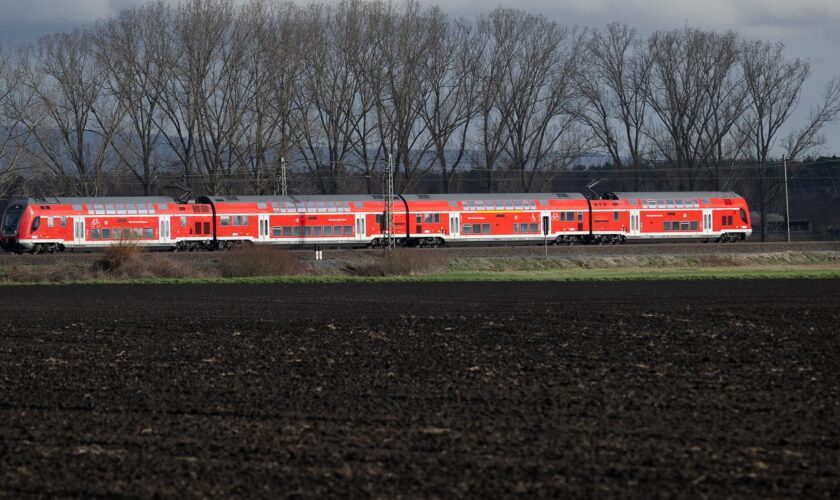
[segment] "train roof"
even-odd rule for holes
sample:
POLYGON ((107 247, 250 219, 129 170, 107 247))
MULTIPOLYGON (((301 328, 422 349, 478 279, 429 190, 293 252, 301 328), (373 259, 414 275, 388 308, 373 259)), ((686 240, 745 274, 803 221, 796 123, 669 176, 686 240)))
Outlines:
POLYGON ((716 198, 729 199, 742 198, 737 193, 731 192, 698 191, 696 192, 678 192, 619 192, 607 193, 619 200, 626 199, 641 199, 664 198, 716 198))
MULTIPOLYGON (((462 194, 409 194, 401 195, 406 201, 438 201, 511 200, 560 199, 566 200, 573 199, 585 200, 584 196, 579 193, 466 193, 462 194)), ((197 201, 201 202, 208 200, 215 202, 237 202, 256 203, 279 202, 358 201, 384 201, 384 195, 357 194, 359 195, 290 195, 286 196, 274 195, 259 196, 255 195, 235 196, 198 196, 197 201)))
POLYGON ((26 198, 18 201, 24 201, 30 204, 64 204, 68 205, 79 204, 112 204, 135 203, 178 203, 174 198, 162 196, 138 196, 134 197, 52 197, 26 198))
POLYGON ((407 200, 430 200, 451 201, 498 200, 508 200, 517 201, 541 199, 560 199, 567 200, 572 199, 585 200, 585 197, 579 193, 459 193, 452 194, 431 194, 401 195, 407 200))

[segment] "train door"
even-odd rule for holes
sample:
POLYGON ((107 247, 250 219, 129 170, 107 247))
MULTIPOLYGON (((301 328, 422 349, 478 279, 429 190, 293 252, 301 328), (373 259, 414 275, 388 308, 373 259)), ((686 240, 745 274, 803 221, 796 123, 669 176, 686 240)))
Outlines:
POLYGON ((161 243, 167 243, 171 242, 170 221, 170 216, 161 216, 159 219, 159 238, 161 243))
POLYGON ((260 214, 258 217, 259 233, 258 237, 258 241, 267 241, 270 239, 269 226, 269 216, 260 214))
POLYGON ((365 214, 356 214, 355 219, 356 217, 356 227, 355 225, 356 239, 357 241, 361 241, 366 240, 365 221, 365 214))
POLYGON ((450 237, 454 238, 458 238, 460 234, 460 218, 458 214, 450 214, 450 237))
POLYGON ((630 210, 630 225, 629 232, 630 236, 638 236, 640 233, 640 212, 637 210, 630 210))
POLYGON ((74 244, 80 245, 84 244, 85 240, 85 221, 83 217, 79 217, 74 219, 74 244))
POLYGON ((542 234, 546 237, 550 235, 550 216, 549 214, 544 212, 542 215, 542 234))
POLYGON ((712 213, 711 209, 705 209, 702 211, 703 219, 703 235, 709 235, 713 234, 712 213))

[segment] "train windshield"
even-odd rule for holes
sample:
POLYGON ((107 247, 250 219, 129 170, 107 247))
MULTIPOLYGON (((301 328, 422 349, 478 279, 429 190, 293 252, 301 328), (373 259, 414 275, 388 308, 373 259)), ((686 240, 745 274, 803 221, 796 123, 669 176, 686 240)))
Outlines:
POLYGON ((13 205, 8 208, 2 222, 2 234, 13 234, 17 233, 19 222, 24 209, 24 205, 13 205))
POLYGON ((748 223, 747 218, 745 210, 742 208, 740 211, 739 216, 740 214, 740 219, 741 219, 743 223, 748 223))

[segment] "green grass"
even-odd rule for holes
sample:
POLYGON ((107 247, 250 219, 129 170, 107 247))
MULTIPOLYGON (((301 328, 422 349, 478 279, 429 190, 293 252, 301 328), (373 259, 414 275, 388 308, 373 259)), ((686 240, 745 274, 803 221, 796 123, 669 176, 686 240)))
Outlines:
POLYGON ((804 278, 815 279, 840 278, 840 267, 828 267, 799 266, 791 267, 769 266, 745 267, 727 267, 654 269, 641 268, 587 269, 556 269, 533 271, 452 271, 411 276, 391 276, 379 277, 332 275, 275 276, 220 278, 158 278, 82 280, 57 283, 2 283, 6 285, 62 284, 265 284, 290 283, 344 283, 423 282, 499 282, 522 281, 622 281, 645 280, 686 280, 709 279, 721 280, 738 279, 783 279, 804 278))

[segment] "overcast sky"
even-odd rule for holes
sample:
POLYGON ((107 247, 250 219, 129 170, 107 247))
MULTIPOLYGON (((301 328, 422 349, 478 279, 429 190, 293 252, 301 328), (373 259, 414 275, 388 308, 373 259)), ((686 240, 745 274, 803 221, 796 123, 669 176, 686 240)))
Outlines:
MULTIPOLYGON (((685 25, 721 30, 734 30, 743 36, 784 42, 789 56, 805 57, 812 62, 813 73, 795 119, 802 120, 809 106, 815 103, 825 84, 834 76, 840 76, 840 57, 840 0, 461 0, 419 0, 425 4, 437 4, 453 14, 469 18, 498 6, 515 7, 543 14, 562 23, 594 27, 618 20, 638 28, 645 33, 659 29, 671 29, 685 25)), ((144 0, 0 0, 0 40, 5 46, 12 42, 36 38, 40 35, 111 15, 126 7, 139 4, 144 0)), ((840 153, 840 124, 826 130, 829 142, 825 152, 840 153)))

